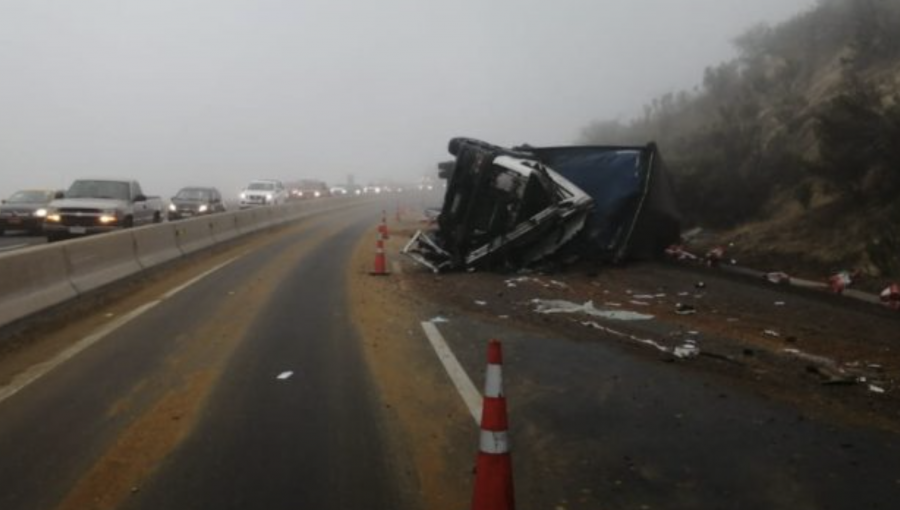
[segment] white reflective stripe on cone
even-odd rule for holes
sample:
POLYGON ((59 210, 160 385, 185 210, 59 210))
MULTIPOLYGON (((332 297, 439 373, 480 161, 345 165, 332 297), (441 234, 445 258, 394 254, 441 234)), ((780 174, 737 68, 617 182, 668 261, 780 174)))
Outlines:
POLYGON ((487 366, 484 396, 497 398, 503 396, 502 379, 502 365, 489 364, 487 366))
POLYGON ((490 431, 482 430, 480 434, 480 450, 482 453, 493 454, 504 454, 509 452, 509 444, 508 433, 505 431, 490 431))

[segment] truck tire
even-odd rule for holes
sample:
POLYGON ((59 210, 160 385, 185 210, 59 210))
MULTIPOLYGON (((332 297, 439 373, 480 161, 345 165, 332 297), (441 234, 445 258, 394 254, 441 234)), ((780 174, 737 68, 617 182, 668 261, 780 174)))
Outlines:
POLYGON ((162 221, 162 217, 160 212, 155 212, 154 215, 153 219, 153 223, 161 223, 162 221))
POLYGON ((123 221, 122 226, 124 228, 132 228, 133 226, 133 218, 130 216, 126 216, 123 221))

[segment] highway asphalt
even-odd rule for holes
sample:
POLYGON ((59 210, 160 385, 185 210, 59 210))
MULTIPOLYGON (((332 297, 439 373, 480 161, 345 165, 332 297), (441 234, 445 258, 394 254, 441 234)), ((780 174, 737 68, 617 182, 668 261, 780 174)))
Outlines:
MULTIPOLYGON (((146 301, 151 307, 63 364, 0 403, 0 509, 170 508, 174 509, 283 508, 411 508, 403 478, 384 445, 382 419, 344 304, 346 264, 361 234, 380 219, 380 209, 358 207, 345 212, 311 219, 280 233, 269 235, 238 254, 221 254, 184 270, 184 281, 161 277, 146 301), (213 272, 173 295, 159 297, 177 285, 218 266, 213 272)), ((98 329, 67 327, 53 334, 82 337, 98 329)), ((110 322, 122 314, 102 311, 110 322)))

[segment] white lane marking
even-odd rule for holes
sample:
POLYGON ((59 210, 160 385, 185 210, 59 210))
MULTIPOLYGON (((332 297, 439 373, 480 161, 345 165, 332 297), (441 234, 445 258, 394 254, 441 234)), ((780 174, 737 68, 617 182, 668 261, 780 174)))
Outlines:
POLYGON ((280 373, 277 377, 278 380, 285 380, 291 377, 294 373, 293 371, 287 371, 280 373))
POLYGON ((85 337, 56 355, 54 358, 37 364, 16 376, 10 384, 0 389, 0 403, 20 391, 64 362, 86 349, 131 320, 159 304, 161 300, 155 300, 141 306, 112 321, 93 333, 85 337))
POLYGON ((477 425, 481 424, 482 399, 480 394, 452 352, 434 323, 428 322, 421 322, 422 327, 427 337, 465 404, 468 408, 477 425))
POLYGON ((37 364, 30 367, 23 372, 15 376, 9 384, 0 388, 0 403, 6 400, 42 377, 60 365, 96 343, 111 333, 194 283, 233 262, 240 257, 235 257, 205 272, 174 289, 167 292, 159 299, 148 302, 110 322, 94 332, 68 347, 49 360, 37 364))
POLYGON ((28 244, 15 244, 17 245, 12 245, 1 247, 0 248, 0 252, 9 251, 29 246, 28 244))
POLYGON ((167 299, 211 274, 230 264, 241 257, 239 256, 226 260, 226 261, 195 277, 181 285, 163 294, 162 299, 167 299))

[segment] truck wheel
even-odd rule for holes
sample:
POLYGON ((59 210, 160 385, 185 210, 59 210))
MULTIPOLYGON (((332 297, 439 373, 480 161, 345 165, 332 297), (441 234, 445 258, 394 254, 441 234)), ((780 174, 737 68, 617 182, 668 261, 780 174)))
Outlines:
POLYGON ((160 213, 159 212, 155 212, 157 213, 154 213, 153 223, 160 223, 162 222, 162 218, 160 213))
POLYGON ((123 228, 132 228, 133 226, 133 219, 131 216, 127 216, 126 219, 125 217, 122 224, 123 228))

